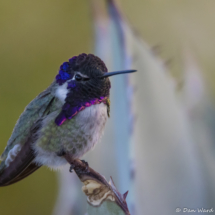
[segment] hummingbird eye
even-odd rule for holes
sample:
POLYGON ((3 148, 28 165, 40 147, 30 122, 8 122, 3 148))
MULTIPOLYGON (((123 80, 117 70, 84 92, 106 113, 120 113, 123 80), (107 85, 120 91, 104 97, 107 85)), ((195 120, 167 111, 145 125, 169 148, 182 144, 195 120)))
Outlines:
POLYGON ((75 80, 77 81, 81 81, 82 80, 82 76, 78 74, 75 75, 75 80))
POLYGON ((73 76, 72 80, 81 81, 86 81, 90 79, 87 75, 80 74, 80 72, 78 72, 73 76))

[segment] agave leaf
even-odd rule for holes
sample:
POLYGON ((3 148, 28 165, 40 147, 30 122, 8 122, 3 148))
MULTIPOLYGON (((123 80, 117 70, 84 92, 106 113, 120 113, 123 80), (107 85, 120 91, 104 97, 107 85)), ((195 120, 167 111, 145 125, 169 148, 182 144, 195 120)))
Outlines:
POLYGON ((87 208, 88 214, 89 215, 95 215, 99 214, 98 215, 102 214, 107 215, 124 215, 125 213, 120 209, 118 205, 110 201, 106 201, 99 207, 93 207, 90 205, 89 204, 87 208))
MULTIPOLYGON (((109 136, 104 137, 101 141, 109 147, 113 147, 113 152, 112 156, 116 159, 115 165, 113 167, 118 174, 116 181, 119 189, 123 191, 130 190, 131 180, 131 166, 132 166, 130 145, 133 125, 134 120, 134 116, 131 109, 132 95, 134 87, 130 83, 128 79, 129 75, 123 75, 111 79, 112 86, 111 91, 111 115, 109 131, 111 130, 113 138, 112 146, 110 146, 109 136)), ((132 69, 125 43, 126 36, 124 33, 124 26, 116 2, 110 1, 103 1, 103 3, 106 2, 105 12, 101 13, 98 6, 102 1, 94 0, 91 4, 95 5, 93 12, 94 16, 95 42, 95 54, 97 55, 107 64, 109 71, 115 71, 125 69, 132 69)), ((103 153, 103 159, 110 161, 109 155, 103 153)), ((129 195, 127 200, 129 205, 131 195, 129 195)))
POLYGON ((111 177, 109 184, 106 180, 105 177, 104 177, 97 172, 81 161, 77 159, 78 160, 72 160, 69 156, 65 156, 68 162, 72 165, 74 170, 81 181, 85 185, 81 188, 87 197, 87 201, 89 204, 88 209, 89 207, 88 213, 89 215, 104 214, 119 214, 130 215, 130 213, 127 206, 125 195, 122 195, 117 189, 111 177), (105 204, 103 203, 106 202, 105 204))
POLYGON ((137 120, 134 126, 134 133, 130 136, 132 141, 133 161, 134 180, 131 181, 133 185, 134 189, 129 189, 134 196, 133 203, 136 214, 143 214, 143 210, 147 214, 164 214, 173 214, 176 207, 183 207, 189 205, 190 208, 195 208, 199 205, 206 205, 205 187, 206 183, 203 177, 203 171, 201 167, 201 160, 197 151, 195 142, 190 131, 190 127, 189 120, 175 92, 175 82, 169 74, 166 67, 165 63, 156 56, 151 49, 140 37, 127 22, 123 15, 117 8, 115 1, 108 1, 114 16, 120 19, 121 28, 123 32, 123 39, 125 55, 130 68, 138 70, 137 74, 129 77, 129 82, 134 86, 138 86, 137 91, 133 95, 133 100, 131 107, 134 116, 137 116, 137 120))
POLYGON ((191 125, 191 132, 195 140, 196 146, 201 153, 201 163, 204 176, 206 183, 206 193, 208 197, 205 206, 209 206, 214 204, 215 198, 215 188, 214 184, 215 178, 215 166, 214 145, 215 137, 214 133, 215 111, 214 105, 212 104, 210 96, 209 97, 207 86, 204 79, 203 72, 199 66, 197 61, 193 54, 190 50, 186 49, 183 54, 184 58, 184 68, 183 66, 184 73, 183 86, 181 90, 181 101, 191 125))

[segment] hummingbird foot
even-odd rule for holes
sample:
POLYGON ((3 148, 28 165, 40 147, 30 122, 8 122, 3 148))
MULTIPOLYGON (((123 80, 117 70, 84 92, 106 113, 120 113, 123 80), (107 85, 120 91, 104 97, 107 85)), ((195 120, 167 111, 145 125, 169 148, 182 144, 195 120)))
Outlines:
POLYGON ((85 163, 86 169, 87 172, 88 170, 88 166, 89 168, 88 162, 84 161, 86 160, 81 160, 84 165, 85 163))
MULTIPOLYGON (((87 173, 88 170, 88 166, 89 168, 88 162, 84 161, 86 160, 81 160, 82 162, 85 166, 85 170, 87 173)), ((70 167, 69 172, 71 172, 71 174, 76 166, 75 164, 71 164, 70 167)))
POLYGON ((72 173, 74 168, 76 167, 74 166, 76 165, 72 164, 70 166, 69 172, 72 173))
POLYGON ((89 167, 88 163, 86 161, 77 159, 73 159, 69 154, 65 154, 64 156, 67 161, 70 165, 70 167, 69 171, 72 172, 73 172, 73 170, 75 171, 77 175, 84 174, 88 173, 90 168, 89 167))

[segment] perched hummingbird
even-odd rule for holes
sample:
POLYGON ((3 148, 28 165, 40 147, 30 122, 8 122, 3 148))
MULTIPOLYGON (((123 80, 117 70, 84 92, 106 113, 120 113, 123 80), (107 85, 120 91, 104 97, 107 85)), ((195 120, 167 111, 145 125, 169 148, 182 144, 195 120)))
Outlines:
POLYGON ((44 91, 40 94, 27 106, 17 122, 5 149, 1 156, 0 173, 0 186, 6 186, 18 182, 32 173, 43 165, 56 169, 67 163, 64 156, 65 154, 73 159, 80 158, 98 142, 102 135, 106 121, 109 115, 110 109, 110 104, 109 95, 111 84, 108 77, 113 75, 134 72, 137 70, 128 70, 109 73, 103 61, 99 58, 91 54, 84 54, 84 53, 70 59, 62 64, 56 77, 52 84, 44 91))

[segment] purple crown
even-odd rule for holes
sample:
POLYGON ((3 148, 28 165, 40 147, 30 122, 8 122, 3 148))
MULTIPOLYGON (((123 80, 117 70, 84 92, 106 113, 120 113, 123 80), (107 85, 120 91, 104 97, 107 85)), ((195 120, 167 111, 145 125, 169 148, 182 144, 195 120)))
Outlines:
POLYGON ((57 74, 56 79, 57 83, 59 83, 61 85, 67 80, 71 78, 71 75, 69 73, 70 64, 68 62, 64 62, 60 67, 60 69, 58 75, 57 74))
POLYGON ((88 54, 83 53, 78 56, 75 56, 70 59, 69 58, 69 62, 64 62, 60 67, 60 69, 58 74, 56 77, 56 81, 61 85, 67 81, 69 79, 71 79, 74 73, 74 71, 81 71, 85 72, 85 73, 89 71, 90 72, 95 70, 98 69, 103 72, 107 72, 107 69, 104 63, 101 59, 96 56, 95 56, 92 54, 88 54))

